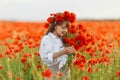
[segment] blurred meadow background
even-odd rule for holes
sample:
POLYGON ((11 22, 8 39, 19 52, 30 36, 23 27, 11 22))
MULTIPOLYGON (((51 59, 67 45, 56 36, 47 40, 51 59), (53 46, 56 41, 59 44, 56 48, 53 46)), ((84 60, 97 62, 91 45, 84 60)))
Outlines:
MULTIPOLYGON (((50 80, 51 74, 52 74, 50 70, 46 69, 46 65, 42 63, 39 53, 39 48, 40 42, 47 29, 46 24, 45 23, 47 18, 49 17, 50 13, 62 12, 67 10, 68 11, 73 12, 76 14, 76 18, 77 18, 76 22, 71 25, 74 26, 74 30, 72 26, 70 30, 80 34, 79 44, 77 47, 79 53, 75 55, 75 61, 73 57, 73 61, 71 63, 71 80, 120 80, 120 4, 119 6, 120 0, 71 0, 36 0, 0 0, 0 80, 44 80, 44 78, 48 78, 50 80)), ((61 72, 57 72, 59 73, 55 75, 57 80, 61 80, 61 77, 64 76, 61 72)), ((70 40, 73 41, 73 39, 70 40)))

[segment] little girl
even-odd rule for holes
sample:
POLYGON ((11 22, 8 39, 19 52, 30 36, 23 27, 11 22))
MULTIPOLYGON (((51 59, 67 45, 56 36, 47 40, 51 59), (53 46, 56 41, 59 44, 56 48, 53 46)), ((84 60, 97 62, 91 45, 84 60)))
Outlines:
MULTIPOLYGON (((69 54, 76 53, 76 51, 74 47, 73 46, 69 47, 65 47, 63 42, 62 40, 65 35, 69 30, 70 26, 70 20, 68 20, 64 17, 68 16, 64 14, 69 13, 69 17, 70 19, 70 14, 72 18, 73 17, 75 16, 72 16, 69 12, 65 11, 64 13, 59 13, 50 15, 53 17, 49 17, 47 20, 50 24, 50 25, 47 31, 45 37, 44 35, 42 41, 41 39, 40 51, 39 51, 42 61, 48 66, 46 67, 52 71, 52 76, 53 80, 56 78, 53 78, 54 74, 55 76, 57 72, 60 71, 62 72, 62 68, 66 63, 68 55, 69 54)), ((65 71, 63 73, 66 77, 66 71, 65 71)))

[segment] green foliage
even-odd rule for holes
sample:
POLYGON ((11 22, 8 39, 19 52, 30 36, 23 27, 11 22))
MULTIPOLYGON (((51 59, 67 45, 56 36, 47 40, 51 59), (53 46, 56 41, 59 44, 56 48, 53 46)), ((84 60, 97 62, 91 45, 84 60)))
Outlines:
MULTIPOLYGON (((46 65, 43 64, 39 56, 35 55, 34 52, 38 52, 38 49, 40 48, 28 48, 27 46, 22 50, 24 51, 21 51, 15 54, 15 56, 11 58, 8 58, 5 54, 5 46, 1 46, 1 48, 3 51, 4 57, 0 59, 0 65, 4 66, 3 67, 3 69, 0 69, 0 79, 3 80, 17 80, 18 77, 22 79, 23 80, 44 80, 44 78, 41 73, 45 68, 46 70, 46 65), (24 56, 22 56, 23 52, 28 54, 32 54, 32 57, 27 57, 27 61, 24 63, 21 62, 21 58, 24 56), (38 64, 39 64, 43 67, 41 69, 37 68, 38 64)), ((87 69, 88 69, 89 66, 88 65, 86 61, 84 70, 79 70, 79 68, 78 67, 73 65, 73 61, 75 60, 75 56, 74 55, 70 55, 70 57, 68 59, 69 66, 71 66, 70 68, 71 76, 71 80, 78 80, 82 79, 82 77, 87 75, 92 80, 120 80, 120 76, 119 78, 116 74, 116 71, 120 70, 120 56, 119 52, 120 48, 119 47, 115 47, 114 51, 113 49, 111 53, 112 54, 107 54, 108 57, 113 59, 113 61, 109 63, 98 63, 92 66, 91 65, 92 71, 90 74, 87 69)), ((90 56, 89 53, 85 52, 83 52, 79 54, 84 55, 87 61, 90 59, 94 58, 90 56)), ((100 50, 99 52, 97 49, 96 54, 99 56, 100 56, 100 50)), ((99 58, 99 57, 95 57, 98 58, 99 58)))

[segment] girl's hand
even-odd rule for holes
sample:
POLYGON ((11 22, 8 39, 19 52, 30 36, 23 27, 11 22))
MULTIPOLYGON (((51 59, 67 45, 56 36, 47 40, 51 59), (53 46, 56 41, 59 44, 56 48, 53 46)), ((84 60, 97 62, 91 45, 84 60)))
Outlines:
POLYGON ((72 47, 67 47, 65 48, 66 54, 73 54, 77 53, 77 52, 74 47, 75 46, 70 46, 72 47))

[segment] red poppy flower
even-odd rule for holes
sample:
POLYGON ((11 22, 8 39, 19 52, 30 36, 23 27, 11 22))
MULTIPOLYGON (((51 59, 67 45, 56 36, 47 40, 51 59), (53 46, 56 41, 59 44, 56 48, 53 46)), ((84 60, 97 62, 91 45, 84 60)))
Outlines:
POLYGON ((90 73, 92 73, 92 68, 90 66, 88 69, 89 74, 90 73))
POLYGON ((49 78, 50 78, 52 74, 50 70, 48 69, 47 69, 43 71, 42 74, 44 77, 49 78))
POLYGON ((0 63, 0 69, 3 69, 3 67, 0 63))
POLYGON ((87 76, 83 76, 81 80, 89 80, 91 79, 87 76))
POLYGON ((71 13, 70 22, 73 23, 76 19, 76 15, 73 13, 71 13))
POLYGON ((3 54, 0 54, 0 58, 4 57, 3 56, 3 54))
POLYGON ((58 14, 56 14, 55 18, 56 16, 56 21, 59 22, 61 22, 63 20, 63 16, 58 14))
POLYGON ((26 57, 23 57, 21 60, 22 63, 25 63, 26 61, 26 57))
POLYGON ((118 71, 117 70, 116 75, 120 77, 120 71, 118 71))
POLYGON ((69 43, 70 41, 70 39, 66 37, 66 38, 63 39, 64 42, 67 43, 65 42, 69 43))
POLYGON ((49 27, 49 23, 45 23, 44 27, 47 28, 49 27))
POLYGON ((53 17, 50 17, 46 20, 50 23, 54 22, 53 21, 53 17))
POLYGON ((57 75, 58 77, 62 77, 64 74, 62 72, 58 72, 57 75))
POLYGON ((23 80, 19 77, 17 77, 17 80, 23 80))

